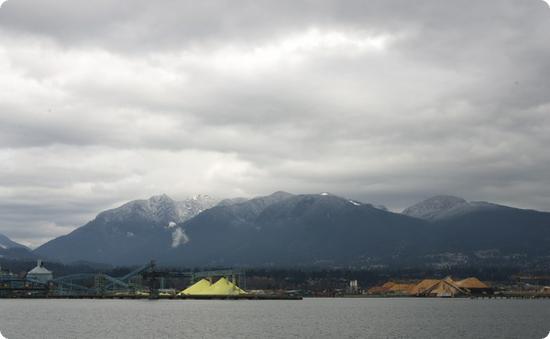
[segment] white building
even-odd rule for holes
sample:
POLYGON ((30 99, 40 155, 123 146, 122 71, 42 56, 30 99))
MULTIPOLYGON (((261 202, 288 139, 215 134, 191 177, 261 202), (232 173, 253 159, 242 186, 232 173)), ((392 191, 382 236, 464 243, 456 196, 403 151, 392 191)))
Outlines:
POLYGON ((42 260, 38 260, 37 262, 37 266, 27 273, 27 279, 41 282, 46 283, 51 280, 53 279, 53 272, 46 269, 43 265, 42 260))
POLYGON ((350 280, 349 285, 349 292, 353 294, 355 294, 359 293, 359 288, 358 281, 356 280, 350 280))

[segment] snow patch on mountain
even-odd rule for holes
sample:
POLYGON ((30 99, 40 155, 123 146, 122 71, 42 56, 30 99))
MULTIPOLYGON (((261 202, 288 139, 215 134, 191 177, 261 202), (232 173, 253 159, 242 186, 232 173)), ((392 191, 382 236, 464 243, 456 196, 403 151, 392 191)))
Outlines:
POLYGON ((361 206, 362 204, 358 202, 351 200, 349 200, 350 203, 356 206, 361 206))
POLYGON ((201 212, 215 206, 221 201, 208 195, 197 195, 190 198, 176 203, 177 207, 177 214, 179 219, 173 221, 180 223, 189 219, 195 216, 201 212))
POLYGON ((404 210, 402 213, 409 216, 431 221, 444 219, 478 210, 484 210, 498 207, 498 205, 481 201, 469 202, 462 198, 445 195, 439 195, 425 200, 410 207, 404 210))
POLYGON ((445 195, 438 195, 425 200, 410 207, 404 210, 403 214, 413 217, 430 220, 438 219, 447 212, 460 207, 468 205, 467 201, 461 198, 453 196, 445 195))
POLYGON ((197 195, 181 201, 176 201, 165 194, 161 194, 145 200, 137 200, 129 202, 117 208, 100 213, 97 218, 102 219, 107 223, 114 222, 122 222, 129 219, 133 216, 139 216, 150 220, 155 223, 167 224, 171 222, 177 223, 181 223, 193 217, 203 211, 216 205, 219 200, 207 195, 197 195))
POLYGON ((28 249, 27 247, 18 243, 14 241, 13 241, 6 236, 2 234, 0 234, 0 248, 6 250, 6 249, 17 248, 21 248, 28 249))
POLYGON ((240 197, 236 197, 238 198, 233 198, 225 199, 219 202, 216 206, 230 206, 246 202, 247 201, 251 199, 240 197))

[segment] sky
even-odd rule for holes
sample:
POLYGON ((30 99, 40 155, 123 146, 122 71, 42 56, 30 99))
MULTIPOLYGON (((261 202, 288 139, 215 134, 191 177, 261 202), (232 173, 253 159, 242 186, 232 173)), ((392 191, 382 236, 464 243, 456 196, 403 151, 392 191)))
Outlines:
POLYGON ((366 202, 383 204, 395 212, 435 194, 446 194, 528 208, 550 211, 550 6, 541 0, 475 0, 453 1, 431 0, 301 0, 171 1, 63 0, 49 1, 3 0, 0 10, 0 233, 33 247, 70 231, 92 219, 99 212, 131 200, 165 193, 178 200, 201 193, 219 197, 250 197, 283 190, 295 193, 328 192, 366 202))

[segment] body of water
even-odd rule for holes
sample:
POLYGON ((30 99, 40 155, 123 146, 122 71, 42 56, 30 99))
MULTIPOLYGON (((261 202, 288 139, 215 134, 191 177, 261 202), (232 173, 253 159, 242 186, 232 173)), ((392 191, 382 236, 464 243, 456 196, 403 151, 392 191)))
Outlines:
POLYGON ((333 299, 305 299, 301 301, 270 301, 174 300, 149 301, 145 300, 42 300, 0 299, 0 332, 9 339, 28 338, 247 338, 455 338, 544 338, 550 330, 550 300, 493 300, 404 298, 356 299, 337 298, 333 299))

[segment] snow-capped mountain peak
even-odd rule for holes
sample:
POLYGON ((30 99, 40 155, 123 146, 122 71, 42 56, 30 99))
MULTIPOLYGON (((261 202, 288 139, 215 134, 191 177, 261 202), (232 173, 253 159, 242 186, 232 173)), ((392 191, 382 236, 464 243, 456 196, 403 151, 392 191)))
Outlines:
POLYGON ((208 195, 197 195, 181 201, 177 201, 165 194, 161 194, 145 199, 131 201, 119 207, 102 212, 93 220, 75 230, 69 234, 50 241, 36 249, 36 253, 62 261, 85 260, 101 262, 107 262, 116 256, 119 263, 134 264, 164 255, 175 248, 185 245, 192 240, 187 235, 183 223, 205 210, 217 205, 218 200, 208 195))
POLYGON ((145 200, 137 200, 131 201, 117 208, 105 211, 99 214, 98 218, 108 221, 121 220, 126 220, 133 215, 143 217, 157 223, 168 225, 170 222, 179 223, 183 222, 193 217, 204 210, 213 207, 218 203, 218 199, 205 195, 197 195, 181 201, 176 201, 165 194, 153 196, 145 200))
POLYGON ((212 207, 216 205, 220 200, 212 197, 208 195, 196 195, 191 198, 181 201, 176 202, 177 207, 178 223, 185 221, 193 217, 203 211, 212 207))
POLYGON ((462 198, 448 195, 438 195, 425 200, 405 209, 402 213, 408 216, 429 220, 433 220, 438 219, 453 211, 467 207, 471 204, 462 198))

